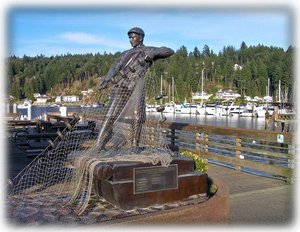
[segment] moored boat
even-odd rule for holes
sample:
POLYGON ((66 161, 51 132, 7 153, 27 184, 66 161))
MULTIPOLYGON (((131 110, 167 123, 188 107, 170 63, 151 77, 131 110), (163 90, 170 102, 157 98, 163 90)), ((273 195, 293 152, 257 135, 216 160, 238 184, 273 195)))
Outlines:
POLYGON ((18 104, 17 107, 19 109, 26 109, 31 106, 31 101, 29 100, 23 100, 25 101, 21 104, 18 104))

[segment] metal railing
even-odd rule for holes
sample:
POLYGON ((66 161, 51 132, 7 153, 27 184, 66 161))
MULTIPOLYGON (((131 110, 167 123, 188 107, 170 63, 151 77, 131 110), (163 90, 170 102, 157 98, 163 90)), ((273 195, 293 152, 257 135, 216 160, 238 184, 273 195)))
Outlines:
MULTIPOLYGON (((177 151, 190 151, 199 155, 203 156, 209 160, 209 162, 235 169, 241 171, 250 172, 254 174, 285 180, 289 182, 293 181, 294 157, 296 146, 293 142, 294 134, 285 132, 257 130, 224 127, 172 122, 174 123, 164 122, 161 126, 170 149, 177 151)), ((157 123, 154 123, 149 130, 153 133, 152 137, 156 135, 157 123)), ((59 116, 57 119, 61 119, 59 116)))
POLYGON ((236 169, 242 171, 274 178, 283 179, 289 182, 293 179, 295 145, 293 143, 293 134, 285 132, 281 132, 244 129, 192 124, 180 123, 170 123, 166 122, 161 125, 166 135, 169 146, 172 150, 183 151, 190 151, 199 155, 206 157, 210 162, 236 169))

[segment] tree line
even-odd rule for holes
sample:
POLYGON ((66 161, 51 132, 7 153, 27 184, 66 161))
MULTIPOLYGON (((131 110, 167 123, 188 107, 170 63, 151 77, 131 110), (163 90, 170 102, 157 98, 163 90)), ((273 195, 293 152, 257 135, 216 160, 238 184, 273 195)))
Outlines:
MULTIPOLYGON (((274 96, 278 93, 279 83, 281 83, 281 90, 287 92, 289 101, 293 102, 293 88, 294 84, 293 65, 294 48, 291 45, 286 51, 282 48, 278 47, 269 47, 262 45, 248 46, 243 41, 238 49, 231 46, 224 47, 217 55, 205 44, 201 52, 196 46, 194 50, 189 52, 185 46, 181 46, 172 56, 166 59, 156 61, 154 65, 147 71, 147 94, 154 94, 159 92, 161 75, 164 80, 163 90, 165 94, 170 94, 170 86, 173 77, 176 88, 175 100, 180 101, 191 98, 191 92, 201 91, 201 77, 202 69, 204 74, 203 87, 207 93, 215 93, 220 89, 231 89, 236 90, 243 96, 265 96, 269 78, 270 82, 270 95, 274 96)), ((50 94, 76 94, 80 95, 80 91, 89 88, 97 89, 97 85, 118 56, 119 58, 120 51, 114 54, 109 53, 99 54, 77 54, 73 55, 69 54, 46 57, 42 54, 35 57, 29 57, 25 55, 21 58, 13 56, 7 58, 8 93, 18 99, 28 98, 33 99, 33 93, 50 94)))

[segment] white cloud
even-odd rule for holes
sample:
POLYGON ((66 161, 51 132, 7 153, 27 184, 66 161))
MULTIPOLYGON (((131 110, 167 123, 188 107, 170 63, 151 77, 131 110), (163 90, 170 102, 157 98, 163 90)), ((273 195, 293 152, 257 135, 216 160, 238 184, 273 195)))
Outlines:
POLYGON ((91 34, 80 32, 67 32, 60 35, 59 36, 59 37, 69 42, 73 42, 83 44, 101 44, 105 43, 105 39, 102 38, 98 36, 91 34))
POLYGON ((66 32, 57 36, 57 38, 62 41, 57 41, 61 44, 64 43, 68 43, 68 44, 72 43, 76 43, 80 45, 86 46, 91 45, 95 45, 108 48, 112 48, 114 50, 121 50, 128 49, 129 45, 129 41, 121 39, 123 40, 121 41, 116 39, 110 38, 105 37, 94 34, 82 32, 66 32))
POLYGON ((9 52, 9 55, 14 55, 22 57, 25 54, 29 56, 35 56, 41 54, 48 56, 60 54, 68 54, 66 53, 77 54, 94 53, 101 52, 99 53, 107 52, 112 53, 129 49, 130 45, 128 41, 123 39, 120 41, 116 39, 108 38, 99 36, 95 34, 82 32, 65 32, 55 36, 44 38, 38 38, 27 40, 19 40, 18 42, 22 46, 12 46, 9 52))

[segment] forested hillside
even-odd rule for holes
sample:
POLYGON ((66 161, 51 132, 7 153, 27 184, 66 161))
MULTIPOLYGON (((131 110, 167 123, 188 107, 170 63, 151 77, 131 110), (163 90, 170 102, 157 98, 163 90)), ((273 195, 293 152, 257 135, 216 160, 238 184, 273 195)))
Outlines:
MULTIPOLYGON (((281 80, 281 89, 289 92, 289 101, 292 101, 294 76, 293 73, 293 60, 294 50, 291 46, 286 50, 276 47, 268 47, 261 45, 248 47, 243 41, 238 49, 231 46, 224 47, 222 51, 217 54, 210 50, 209 46, 205 45, 201 52, 196 46, 193 51, 188 51, 185 46, 180 47, 172 57, 166 59, 157 61, 148 71, 147 76, 150 80, 152 91, 156 92, 159 91, 161 74, 164 80, 164 91, 166 95, 169 90, 168 84, 171 84, 172 77, 174 77, 176 88, 176 100, 181 101, 185 98, 190 98, 192 92, 201 90, 200 86, 201 72, 204 68, 204 90, 209 93, 214 93, 219 89, 236 89, 240 94, 252 97, 257 96, 261 97, 266 95, 266 88, 269 77, 271 82, 270 92, 274 97, 279 84, 279 80, 281 80), (152 89, 155 85, 156 89, 152 89)), ((8 93, 18 99, 29 98, 33 99, 33 93, 46 93, 50 95, 71 94, 76 94, 80 96, 80 91, 89 88, 97 89, 97 86, 100 80, 106 73, 120 53, 112 54, 81 54, 73 55, 69 54, 65 55, 46 57, 42 55, 34 57, 25 56, 21 58, 13 56, 8 58, 8 67, 7 71, 8 75, 8 93)))

